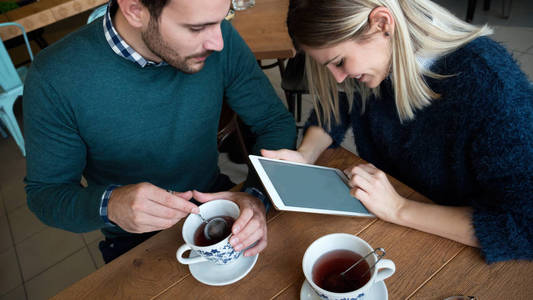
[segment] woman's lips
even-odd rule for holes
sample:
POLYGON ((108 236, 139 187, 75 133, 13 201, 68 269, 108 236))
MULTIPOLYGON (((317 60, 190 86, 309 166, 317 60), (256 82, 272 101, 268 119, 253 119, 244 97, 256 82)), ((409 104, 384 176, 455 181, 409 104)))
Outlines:
POLYGON ((360 74, 356 75, 353 75, 349 77, 356 79, 360 81, 362 81, 362 78, 363 80, 365 74, 360 74))

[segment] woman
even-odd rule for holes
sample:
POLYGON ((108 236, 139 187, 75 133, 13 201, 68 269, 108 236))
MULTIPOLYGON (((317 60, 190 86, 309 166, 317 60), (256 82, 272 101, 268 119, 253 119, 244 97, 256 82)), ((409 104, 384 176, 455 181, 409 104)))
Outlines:
POLYGON ((306 72, 316 107, 308 122, 305 136, 298 150, 263 151, 263 156, 313 164, 323 150, 340 144, 348 127, 352 127, 359 155, 371 164, 355 166, 345 170, 350 179, 351 193, 378 217, 386 221, 417 229, 480 248, 488 263, 505 260, 533 258, 533 117, 533 89, 527 78, 504 48, 487 37, 492 32, 487 26, 476 27, 461 21, 439 6, 427 0, 291 0, 287 21, 288 29, 295 46, 307 54, 306 72), (433 200, 432 204, 416 202, 400 196, 385 177, 386 172, 433 200))

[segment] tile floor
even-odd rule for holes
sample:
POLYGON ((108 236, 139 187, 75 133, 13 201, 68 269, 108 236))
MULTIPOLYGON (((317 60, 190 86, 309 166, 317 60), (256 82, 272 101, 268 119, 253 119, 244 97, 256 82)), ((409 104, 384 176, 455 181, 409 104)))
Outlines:
MULTIPOLYGON (((25 174, 25 160, 11 138, 5 139, 0 139, 0 299, 46 299, 104 265, 96 245, 103 237, 98 231, 84 234, 76 234, 49 227, 40 222, 29 210, 26 204, 22 181, 25 174)), ((478 9, 474 18, 474 23, 487 22, 495 27, 494 39, 503 42, 513 54, 531 80, 533 79, 533 5, 531 1, 513 1, 510 19, 504 20, 498 17, 501 6, 501 2, 494 0, 492 10, 484 13, 481 8, 482 1, 478 1, 478 9)), ((84 14, 60 23, 46 29, 45 37, 48 41, 53 42, 74 28, 81 26, 88 15, 84 14)), ((240 182, 245 178, 247 171, 246 166, 233 164, 227 158, 227 154, 222 154, 219 161, 220 168, 235 181, 240 182)), ((438 1, 460 16, 465 14, 466 0, 438 1)), ((279 73, 277 69, 265 70, 282 99, 284 98, 280 85, 279 73)), ((309 98, 304 97, 304 112, 308 112, 310 105, 309 98)), ((349 138, 345 146, 354 151, 349 138)), ((20 105, 17 105, 16 110, 20 117, 20 105)), ((13 53, 14 58, 19 53, 13 53)))

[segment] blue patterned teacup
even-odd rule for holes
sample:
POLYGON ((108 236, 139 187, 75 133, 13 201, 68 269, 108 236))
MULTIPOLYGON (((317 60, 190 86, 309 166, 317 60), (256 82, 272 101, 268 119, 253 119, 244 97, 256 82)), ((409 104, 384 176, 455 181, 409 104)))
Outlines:
POLYGON ((337 293, 326 290, 317 285, 314 281, 313 274, 313 268, 318 259, 326 253, 336 250, 349 250, 363 256, 373 251, 372 247, 365 241, 353 235, 344 233, 333 233, 322 237, 314 241, 307 249, 304 255, 302 263, 303 271, 306 279, 315 292, 323 299, 332 300, 360 300, 369 299, 368 294, 373 284, 389 277, 395 272, 395 263, 388 259, 384 259, 378 260, 376 254, 372 254, 366 258, 368 265, 374 267, 370 269, 370 280, 360 288, 356 290, 344 293, 337 293))
MULTIPOLYGON (((194 244, 194 235, 196 231, 202 223, 202 219, 197 214, 190 214, 185 221, 183 226, 182 235, 185 242, 177 251, 176 256, 178 261, 183 264, 191 264, 208 261, 218 265, 224 265, 236 261, 240 256, 243 251, 235 251, 229 242, 231 234, 221 241, 212 245, 206 246, 198 246, 194 244), (196 257, 183 257, 183 254, 189 250, 198 254, 196 257)), ((213 217, 220 216, 229 216, 236 220, 239 216, 240 212, 238 205, 231 201, 227 200, 212 200, 199 206, 200 214, 207 220, 213 217)))

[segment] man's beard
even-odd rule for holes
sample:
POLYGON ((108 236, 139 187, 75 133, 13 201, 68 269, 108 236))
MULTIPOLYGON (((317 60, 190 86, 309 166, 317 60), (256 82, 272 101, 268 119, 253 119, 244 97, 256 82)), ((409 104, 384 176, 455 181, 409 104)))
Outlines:
POLYGON ((186 73, 192 74, 198 72, 203 68, 204 62, 196 62, 191 59, 198 57, 206 57, 214 51, 205 51, 205 52, 184 57, 179 54, 166 43, 162 38, 159 29, 158 21, 151 18, 149 22, 147 30, 141 33, 141 38, 149 50, 170 65, 186 73))

